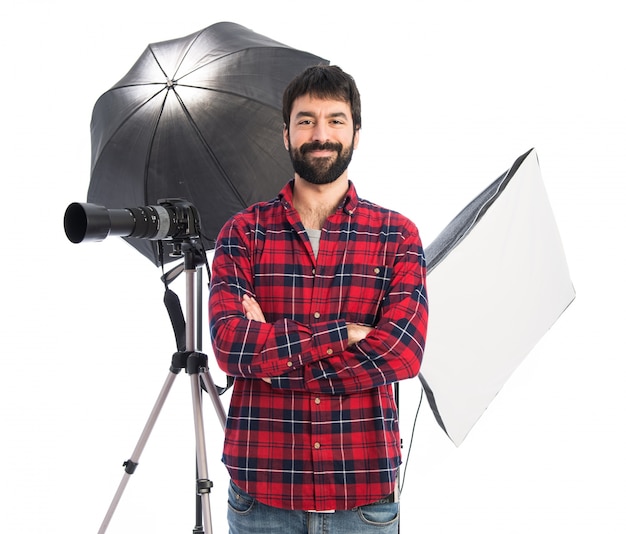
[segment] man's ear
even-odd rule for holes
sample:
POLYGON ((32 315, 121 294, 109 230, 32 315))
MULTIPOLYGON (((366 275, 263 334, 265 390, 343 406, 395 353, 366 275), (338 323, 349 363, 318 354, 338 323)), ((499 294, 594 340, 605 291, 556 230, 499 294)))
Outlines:
POLYGON ((360 127, 358 130, 357 128, 354 134, 353 147, 355 149, 357 149, 359 143, 360 135, 360 127))
POLYGON ((283 127, 283 137, 284 145, 286 150, 289 150, 289 133, 288 128, 286 124, 284 124, 283 127))

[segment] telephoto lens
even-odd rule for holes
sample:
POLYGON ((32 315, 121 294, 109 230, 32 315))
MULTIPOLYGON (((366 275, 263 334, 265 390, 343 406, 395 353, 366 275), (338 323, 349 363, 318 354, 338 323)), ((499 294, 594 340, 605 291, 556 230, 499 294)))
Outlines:
POLYGON ((78 243, 85 241, 101 241, 110 236, 134 237, 139 239, 160 240, 177 239, 199 237, 199 216, 197 210, 188 202, 182 199, 168 199, 159 201, 159 205, 152 205, 120 209, 108 209, 102 206, 86 203, 72 203, 67 207, 64 218, 64 226, 66 235, 71 242, 78 243))

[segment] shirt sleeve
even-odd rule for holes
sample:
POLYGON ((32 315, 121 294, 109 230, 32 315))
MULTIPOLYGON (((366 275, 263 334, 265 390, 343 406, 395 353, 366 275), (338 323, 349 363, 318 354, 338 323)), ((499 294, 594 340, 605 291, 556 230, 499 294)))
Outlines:
POLYGON ((391 283, 382 303, 378 321, 373 331, 364 339, 343 351, 323 356, 307 365, 273 378, 272 385, 277 388, 297 389, 330 394, 348 394, 380 386, 416 376, 420 368, 425 346, 428 317, 428 304, 426 288, 426 263, 422 244, 416 228, 409 224, 409 231, 405 233, 402 244, 398 248, 391 283))
POLYGON ((235 377, 258 378, 272 377, 295 371, 334 353, 341 353, 346 349, 348 336, 346 322, 342 319, 320 323, 313 326, 286 319, 270 323, 248 320, 243 313, 242 300, 244 293, 254 297, 253 270, 250 237, 246 234, 245 225, 239 224, 234 217, 221 231, 216 243, 209 296, 209 316, 211 337, 214 353, 219 366, 225 373, 235 377))

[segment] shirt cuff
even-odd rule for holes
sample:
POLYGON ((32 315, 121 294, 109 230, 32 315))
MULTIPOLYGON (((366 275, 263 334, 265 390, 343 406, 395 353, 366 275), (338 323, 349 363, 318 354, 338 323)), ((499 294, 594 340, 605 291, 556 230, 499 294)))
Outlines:
POLYGON ((342 352, 348 348, 348 334, 347 323, 342 319, 334 321, 326 322, 322 324, 311 326, 313 335, 312 340, 313 347, 312 354, 313 355, 312 362, 321 360, 342 352))

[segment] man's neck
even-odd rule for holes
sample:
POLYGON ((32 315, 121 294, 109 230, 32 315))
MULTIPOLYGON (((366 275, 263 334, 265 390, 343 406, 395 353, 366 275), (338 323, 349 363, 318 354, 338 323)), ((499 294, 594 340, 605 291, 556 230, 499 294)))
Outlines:
POLYGON ((344 199, 349 187, 347 173, 345 173, 333 183, 320 185, 312 184, 304 180, 297 175, 295 177, 293 193, 293 204, 300 217, 305 228, 321 230, 327 218, 334 212, 344 199))

